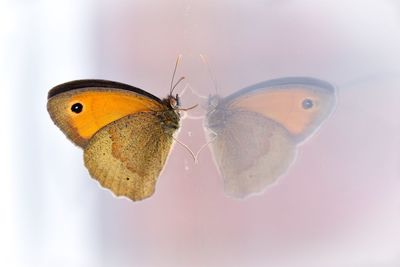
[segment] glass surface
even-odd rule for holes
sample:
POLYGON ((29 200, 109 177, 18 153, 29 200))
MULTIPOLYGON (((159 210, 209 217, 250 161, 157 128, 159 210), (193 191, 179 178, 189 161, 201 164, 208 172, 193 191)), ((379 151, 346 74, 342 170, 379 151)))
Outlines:
POLYGON ((266 1, 174 1, 139 0, 97 1, 19 1, 0 2, 0 88, 2 168, 0 192, 0 266, 162 266, 195 266, 358 267, 394 267, 400 265, 400 120, 400 73, 400 6, 397 1, 382 0, 352 1, 310 1, 306 0, 266 1), (175 90, 180 94, 187 85, 191 87, 181 97, 183 107, 200 106, 189 111, 177 138, 197 152, 206 141, 202 117, 206 113, 207 100, 203 98, 216 93, 226 97, 242 88, 265 80, 290 76, 309 76, 328 81, 337 87, 337 104, 334 112, 314 135, 298 148, 296 160, 286 174, 262 194, 239 200, 225 196, 221 180, 208 147, 200 153, 197 165, 182 146, 175 144, 158 182, 156 192, 150 199, 135 203, 123 198, 116 198, 107 190, 101 189, 84 168, 82 150, 74 146, 52 122, 46 110, 47 92, 53 86, 71 80, 92 78, 107 79, 131 84, 160 97, 167 96, 175 60, 180 53, 183 57, 176 76, 187 77, 175 90), (201 59, 200 54, 206 57, 212 76, 201 59))

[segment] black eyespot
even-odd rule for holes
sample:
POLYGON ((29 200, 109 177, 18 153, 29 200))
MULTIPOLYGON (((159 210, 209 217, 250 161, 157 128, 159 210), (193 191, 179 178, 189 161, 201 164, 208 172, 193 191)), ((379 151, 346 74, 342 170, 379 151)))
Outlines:
POLYGON ((310 99, 305 99, 304 101, 303 99, 302 106, 304 109, 308 109, 312 108, 314 104, 312 100, 310 99))
POLYGON ((71 106, 71 111, 75 113, 80 113, 83 109, 83 105, 80 103, 76 103, 71 106))

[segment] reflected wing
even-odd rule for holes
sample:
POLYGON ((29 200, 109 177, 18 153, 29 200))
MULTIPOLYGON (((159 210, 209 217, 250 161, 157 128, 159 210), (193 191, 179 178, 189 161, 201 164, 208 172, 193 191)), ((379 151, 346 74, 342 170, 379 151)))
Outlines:
MULTIPOLYGON (((238 198, 242 198, 254 193, 262 192, 267 186, 275 181, 278 177, 284 173, 292 162, 294 158, 296 146, 290 137, 290 133, 277 123, 255 112, 241 111, 237 111, 224 114, 225 121, 223 125, 210 129, 218 134, 215 139, 211 144, 214 159, 224 182, 224 189, 226 194, 238 198)), ((215 120, 214 115, 210 114, 208 120, 215 120)))
POLYGON ((241 90, 234 94, 228 97, 224 100, 226 109, 236 109, 250 111, 258 113, 277 122, 287 129, 298 142, 302 141, 313 133, 329 115, 333 110, 335 103, 335 88, 327 82, 311 78, 294 77, 292 78, 285 78, 272 80, 257 84, 241 90))
POLYGON ((160 119, 152 112, 142 112, 127 116, 109 124, 96 133, 89 142, 84 151, 84 157, 85 165, 94 179, 98 180, 102 186, 109 189, 117 196, 125 196, 135 201, 149 197, 154 193, 157 178, 162 170, 170 150, 173 141, 172 134, 166 134, 160 123, 160 119))
POLYGON ((216 96, 210 100, 217 100, 215 107, 210 106, 205 123, 206 128, 217 134, 216 139, 211 143, 214 159, 224 180, 225 192, 229 195, 236 197, 244 197, 252 193, 257 193, 263 191, 265 187, 272 183, 289 168, 295 157, 296 145, 311 135, 331 113, 335 104, 335 88, 327 82, 311 78, 297 77, 291 77, 267 81, 243 89, 223 99, 216 96))

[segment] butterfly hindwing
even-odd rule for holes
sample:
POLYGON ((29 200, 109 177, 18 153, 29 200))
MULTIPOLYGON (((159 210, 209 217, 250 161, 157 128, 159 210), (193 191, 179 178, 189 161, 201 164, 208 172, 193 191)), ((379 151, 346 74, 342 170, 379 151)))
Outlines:
POLYGON ((135 201, 150 197, 154 192, 157 178, 162 170, 170 150, 173 141, 172 134, 166 133, 161 124, 158 116, 153 112, 141 112, 135 114, 129 115, 107 125, 94 135, 87 146, 84 151, 84 157, 85 165, 88 169, 92 177, 99 181, 102 186, 109 189, 117 196, 125 196, 135 201))
POLYGON ((215 133, 210 133, 210 138, 215 138, 211 144, 214 160, 224 181, 224 190, 226 194, 234 197, 241 198, 245 197, 250 194, 262 192, 267 186, 275 181, 279 175, 285 172, 288 166, 292 163, 295 153, 295 144, 288 138, 289 133, 277 123, 256 113, 243 111, 234 111, 227 114, 219 114, 225 116, 225 125, 221 128, 214 128, 215 133))

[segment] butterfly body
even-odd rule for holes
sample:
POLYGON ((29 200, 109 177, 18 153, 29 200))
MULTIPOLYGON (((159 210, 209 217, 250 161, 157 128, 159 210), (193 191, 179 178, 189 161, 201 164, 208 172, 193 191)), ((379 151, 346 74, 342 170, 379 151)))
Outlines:
POLYGON ((239 198, 243 198, 254 193, 260 193, 269 185, 276 181, 278 177, 285 173, 295 158, 296 152, 296 146, 315 132, 322 122, 332 111, 335 101, 335 90, 329 83, 312 78, 294 77, 266 81, 243 89, 231 95, 224 98, 217 95, 209 97, 209 106, 204 125, 209 132, 209 138, 211 142, 211 148, 214 160, 223 179, 226 194, 239 198))
POLYGON ((116 82, 101 80, 79 80, 60 85, 50 90, 47 105, 50 115, 54 122, 72 142, 84 149, 84 162, 92 177, 97 180, 104 187, 110 189, 116 196, 124 196, 136 201, 149 197, 154 193, 157 179, 164 166, 173 143, 173 135, 179 128, 180 115, 178 109, 179 98, 171 95, 162 100, 138 88, 116 82))

